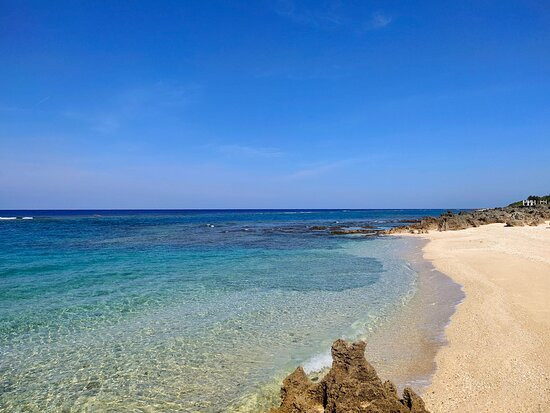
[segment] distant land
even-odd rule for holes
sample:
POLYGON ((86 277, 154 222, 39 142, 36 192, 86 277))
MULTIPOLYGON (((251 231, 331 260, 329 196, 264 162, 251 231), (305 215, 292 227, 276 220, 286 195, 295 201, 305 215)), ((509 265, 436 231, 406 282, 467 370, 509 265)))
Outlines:
MULTIPOLYGON (((548 195, 540 196, 532 195, 528 197, 527 196, 527 200, 533 200, 537 201, 537 205, 541 200, 550 202, 550 194, 548 195)), ((513 207, 522 206, 522 200, 509 204, 510 207, 513 207)))

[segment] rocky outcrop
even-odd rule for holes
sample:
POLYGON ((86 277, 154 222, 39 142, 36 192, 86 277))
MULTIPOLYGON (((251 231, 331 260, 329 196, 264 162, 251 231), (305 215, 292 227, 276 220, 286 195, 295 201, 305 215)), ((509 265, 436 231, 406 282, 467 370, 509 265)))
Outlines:
POLYGON ((384 234, 391 234, 407 232, 414 233, 425 233, 431 230, 443 231, 464 229, 494 223, 504 223, 509 226, 539 225, 550 219, 550 208, 547 206, 540 206, 536 207, 510 207, 489 209, 470 211, 463 211, 456 214, 450 211, 443 213, 439 218, 429 217, 423 218, 419 223, 403 226, 396 227, 382 232, 384 234))
POLYGON ((380 232, 366 226, 362 227, 364 228, 356 229, 347 229, 345 228, 331 229, 330 234, 335 235, 351 235, 355 234, 374 235, 380 232))
POLYGON ((331 226, 317 225, 309 227, 309 231, 320 231, 334 235, 351 235, 355 234, 374 235, 381 231, 377 229, 370 225, 361 223, 363 224, 358 224, 355 228, 352 223, 352 227, 342 226, 331 226))
POLYGON ((398 395, 395 387, 390 381, 382 382, 374 369, 365 358, 365 351, 366 343, 362 341, 351 343, 341 340, 336 340, 332 347, 332 366, 329 372, 318 382, 314 383, 306 375, 303 369, 299 367, 284 380, 281 392, 281 404, 279 408, 272 409, 271 413, 428 413, 421 398, 408 387, 404 391, 401 399, 398 395))
POLYGON ((311 226, 309 229, 313 231, 323 231, 327 230, 327 228, 326 226, 318 225, 316 226, 311 226))

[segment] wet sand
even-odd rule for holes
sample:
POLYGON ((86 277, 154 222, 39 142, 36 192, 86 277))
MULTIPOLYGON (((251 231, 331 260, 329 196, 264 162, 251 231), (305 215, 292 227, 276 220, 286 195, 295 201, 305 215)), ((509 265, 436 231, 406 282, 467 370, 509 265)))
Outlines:
MULTIPOLYGON (((443 332, 457 306, 464 297, 461 287, 446 275, 436 270, 430 261, 423 258, 423 248, 428 242, 417 237, 403 237, 392 243, 392 249, 396 255, 404 257, 404 264, 418 276, 410 295, 404 298, 401 306, 397 305, 384 316, 379 318, 373 327, 359 336, 343 337, 349 340, 363 339, 367 342, 366 357, 383 380, 390 380, 398 387, 400 394, 406 385, 421 393, 426 389, 436 368, 434 360, 437 353, 446 343, 443 332)), ((265 411, 278 405, 280 388, 284 375, 260 387, 255 394, 249 395, 227 411, 238 413, 265 411)), ((311 379, 318 380, 328 372, 329 366, 320 370, 311 370, 305 365, 311 379)), ((369 252, 369 245, 365 244, 365 248, 369 252)))
POLYGON ((408 264, 418 275, 414 293, 404 305, 390 314, 369 334, 363 337, 367 343, 366 357, 375 368, 381 378, 391 380, 401 392, 405 386, 409 386, 419 393, 425 391, 436 368, 434 360, 439 349, 446 344, 443 332, 457 306, 464 297, 461 287, 447 276, 436 270, 430 261, 423 258, 423 248, 428 241, 406 236, 402 241, 401 253, 405 255, 408 264))
POLYGON ((550 412, 550 229, 547 224, 536 227, 506 227, 502 224, 494 224, 459 231, 435 232, 421 236, 430 241, 424 248, 424 256, 439 270, 463 286, 465 297, 444 332, 449 344, 439 350, 436 357, 437 368, 430 385, 422 395, 431 412, 476 412, 550 412))

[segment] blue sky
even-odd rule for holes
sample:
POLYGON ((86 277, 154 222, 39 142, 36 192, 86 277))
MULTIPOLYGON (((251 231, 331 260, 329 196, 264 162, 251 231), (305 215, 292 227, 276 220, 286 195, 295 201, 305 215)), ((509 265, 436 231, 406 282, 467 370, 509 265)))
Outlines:
POLYGON ((482 207, 507 203, 531 194, 550 193, 550 3, 546 1, 242 1, 0 1, 0 208, 359 208, 482 207))

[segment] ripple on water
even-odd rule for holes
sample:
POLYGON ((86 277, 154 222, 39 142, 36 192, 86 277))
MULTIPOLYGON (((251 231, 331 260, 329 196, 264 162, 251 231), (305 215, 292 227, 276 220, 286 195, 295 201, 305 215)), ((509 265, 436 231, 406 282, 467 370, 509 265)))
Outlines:
MULTIPOLYGON (((271 235, 262 248, 239 241, 238 245, 227 242, 199 247, 194 244, 168 248, 151 245, 151 233, 158 229, 142 225, 133 226, 127 238, 121 237, 119 227, 103 235, 91 227, 90 244, 69 228, 59 229, 70 242, 71 248, 51 248, 41 241, 35 245, 25 238, 26 251, 23 255, 16 246, 3 252, 8 264, 3 268, 0 325, 0 408, 8 411, 87 410, 217 411, 228 409, 256 411, 277 401, 279 381, 298 364, 305 363, 313 370, 328 363, 327 351, 335 337, 356 338, 375 329, 396 306, 401 306, 415 286, 416 275, 396 249, 395 239, 381 238, 369 240, 324 238, 306 238, 302 235, 271 235), (145 231, 146 246, 135 236, 145 231)), ((167 236, 179 237, 171 226, 167 236)))

